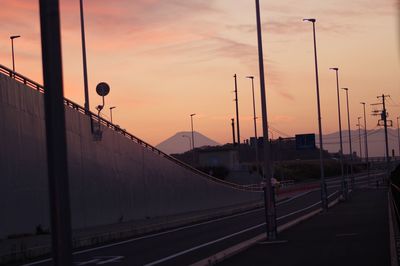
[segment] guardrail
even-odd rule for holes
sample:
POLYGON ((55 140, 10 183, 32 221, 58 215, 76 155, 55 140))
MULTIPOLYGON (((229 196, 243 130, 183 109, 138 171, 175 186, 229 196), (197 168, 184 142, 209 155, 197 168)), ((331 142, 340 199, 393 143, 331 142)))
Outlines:
MULTIPOLYGON (((262 192, 263 191, 261 186, 256 187, 252 186, 248 187, 248 186, 236 184, 219 179, 205 173, 165 153, 151 145, 146 142, 107 120, 90 111, 85 110, 82 106, 68 99, 64 98, 64 104, 69 107, 76 110, 82 114, 89 116, 91 120, 96 122, 120 134, 134 142, 151 151, 194 173, 198 174, 217 183, 223 184, 239 190, 258 192, 262 192)), ((10 77, 17 81, 26 85, 27 86, 44 94, 45 90, 43 86, 28 78, 0 64, 0 73, 10 77)))
POLYGON ((398 203, 400 202, 400 188, 396 185, 394 183, 390 182, 388 197, 388 201, 389 221, 390 242, 391 264, 393 266, 399 266, 399 261, 400 235, 400 230, 399 226, 400 222, 400 215, 398 203))
POLYGON ((397 222, 400 224, 400 216, 399 207, 397 203, 398 202, 400 202, 400 187, 391 182, 390 185, 391 200, 393 204, 394 209, 397 222))

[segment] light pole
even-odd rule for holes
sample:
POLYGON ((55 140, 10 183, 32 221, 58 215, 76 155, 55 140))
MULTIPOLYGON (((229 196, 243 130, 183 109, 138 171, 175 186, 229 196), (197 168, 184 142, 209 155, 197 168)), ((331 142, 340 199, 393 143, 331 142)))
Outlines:
POLYGON ((361 128, 360 119, 363 117, 359 117, 357 118, 358 120, 358 125, 357 123, 359 135, 359 146, 360 158, 362 158, 362 146, 361 141, 362 143, 361 136, 361 128))
POLYGON ((247 76, 247 78, 251 79, 252 90, 253 106, 253 115, 254 125, 255 143, 255 149, 256 165, 257 173, 259 173, 259 169, 258 152, 258 143, 257 138, 258 138, 257 134, 257 130, 256 119, 257 119, 256 114, 255 100, 254 87, 254 76, 247 76))
POLYGON ((340 70, 336 67, 334 68, 330 68, 330 70, 334 70, 336 73, 336 81, 338 109, 338 120, 339 126, 340 146, 340 150, 339 154, 340 158, 341 174, 341 187, 343 199, 347 199, 346 183, 344 174, 343 155, 343 143, 342 136, 341 117, 340 102, 339 85, 338 70, 340 70))
POLYGON ((53 263, 58 266, 66 266, 73 265, 72 256, 72 242, 68 169, 64 103, 61 40, 60 25, 59 0, 39 0, 40 10, 41 45, 42 57, 43 79, 45 91, 44 98, 46 133, 47 163, 47 167, 50 215, 53 263))
POLYGON ((268 133, 268 123, 266 97, 265 89, 264 70, 264 61, 262 43, 262 34, 260 13, 259 0, 255 0, 256 12, 257 34, 259 67, 260 87, 261 103, 262 113, 263 135, 264 169, 263 168, 264 182, 263 180, 264 186, 263 185, 264 193, 264 205, 265 209, 266 221, 267 238, 270 240, 275 240, 277 236, 276 212, 275 203, 275 198, 273 188, 271 183, 272 171, 272 166, 270 158, 270 147, 268 133))
POLYGON ((235 130, 234 119, 235 118, 231 118, 232 135, 233 139, 233 146, 236 146, 235 130))
POLYGON ((116 106, 113 106, 109 108, 110 112, 110 118, 112 124, 113 122, 112 110, 116 108, 116 106))
POLYGON ((350 171, 351 179, 352 189, 354 189, 354 185, 353 166, 353 157, 352 144, 351 135, 350 116, 349 106, 348 93, 348 88, 341 88, 346 91, 346 95, 347 111, 348 129, 349 144, 350 158, 350 171))
POLYGON ((189 145, 189 152, 191 149, 191 140, 190 136, 184 135, 182 135, 182 137, 187 138, 189 142, 188 141, 189 145))
MULTIPOLYGON (((14 50, 14 39, 21 37, 20 35, 12 35, 14 36, 10 36, 11 43, 12 49, 12 59, 13 71, 14 73, 15 71, 15 65, 14 50)), ((13 76, 15 76, 15 75, 13 72, 13 76)))
POLYGON ((192 114, 190 114, 191 120, 191 127, 192 141, 192 147, 193 151, 195 147, 194 144, 194 138, 193 123, 193 116, 197 115, 194 113, 192 114))
POLYGON ((399 147, 398 146, 399 151, 398 149, 399 154, 398 154, 400 158, 400 135, 399 120, 400 116, 396 118, 397 120, 397 126, 398 140, 398 145, 399 147))
POLYGON ((237 76, 238 75, 234 74, 234 82, 235 88, 234 93, 235 91, 235 98, 236 114, 237 132, 237 141, 239 149, 240 149, 240 134, 239 117, 239 113, 238 98, 237 81, 237 76))
POLYGON ((318 119, 319 133, 320 155, 320 164, 321 186, 321 197, 322 207, 326 212, 328 209, 327 194, 324 174, 323 161, 323 149, 322 130, 322 126, 321 115, 320 106, 319 87, 318 68, 317 51, 316 42, 316 38, 315 25, 316 19, 312 18, 308 19, 303 19, 303 21, 305 21, 312 22, 313 28, 314 53, 315 64, 316 82, 317 103, 318 119))
POLYGON ((365 107, 366 103, 365 102, 361 102, 359 103, 363 105, 364 121, 364 132, 365 150, 365 155, 367 170, 368 176, 369 178, 369 162, 368 149, 367 132, 366 115, 366 111, 365 107))
POLYGON ((85 38, 84 21, 83 2, 83 0, 80 0, 80 10, 81 30, 82 50, 83 65, 84 83, 84 89, 85 101, 84 106, 86 111, 89 111, 90 106, 89 105, 89 100, 88 85, 87 68, 86 49, 85 38))

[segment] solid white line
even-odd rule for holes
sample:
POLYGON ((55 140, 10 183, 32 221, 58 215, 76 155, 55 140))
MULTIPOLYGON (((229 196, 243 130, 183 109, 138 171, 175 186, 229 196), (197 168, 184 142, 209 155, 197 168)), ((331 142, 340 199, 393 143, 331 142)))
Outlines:
POLYGON ((289 241, 287 240, 281 240, 279 241, 266 241, 258 242, 258 244, 264 245, 277 244, 286 243, 289 241))
POLYGON ((255 229, 265 225, 265 223, 263 223, 258 225, 257 225, 226 236, 194 247, 180 252, 174 254, 156 261, 143 265, 146 266, 150 266, 158 264, 171 259, 190 252, 209 245, 213 244, 232 237, 255 229))
POLYGON ((286 200, 280 202, 276 204, 276 206, 280 206, 281 205, 292 201, 296 199, 311 193, 320 189, 312 189, 314 190, 307 191, 297 195, 286 200))
MULTIPOLYGON (((158 233, 148 235, 118 242, 84 250, 73 252, 73 256, 74 255, 85 253, 111 247, 116 246, 141 240, 154 237, 163 235, 199 226, 225 220, 255 212, 262 211, 264 207, 261 207, 254 210, 247 211, 242 213, 236 214, 226 217, 219 218, 212 220, 192 225, 182 227, 158 233)), ((51 261, 53 259, 49 258, 44 260, 22 265, 25 266, 30 266, 39 264, 51 261)), ((297 195, 293 198, 298 198, 317 190, 311 190, 297 195)), ((292 200, 292 198, 289 199, 284 201, 277 204, 278 206, 292 200)), ((298 210, 290 214, 284 216, 286 217, 298 213, 298 210)), ((264 225, 265 223, 254 226, 257 227, 264 225)), ((300 210, 303 211, 309 208, 309 207, 300 210)), ((280 217, 276 220, 283 219, 283 218, 280 217)), ((315 204, 312 205, 315 206, 315 204)), ((332 195, 335 193, 331 194, 332 195)), ((243 232, 245 231, 240 231, 243 232)), ((234 233, 237 234, 239 233, 234 233)))
POLYGON ((355 236, 359 234, 357 233, 343 233, 341 234, 336 234, 336 237, 342 237, 355 236))

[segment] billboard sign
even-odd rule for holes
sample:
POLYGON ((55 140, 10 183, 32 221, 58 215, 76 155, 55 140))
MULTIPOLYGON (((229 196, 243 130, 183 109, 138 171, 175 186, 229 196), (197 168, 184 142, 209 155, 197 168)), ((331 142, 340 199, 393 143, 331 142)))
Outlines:
POLYGON ((315 134, 297 134, 295 135, 296 143, 296 150, 307 150, 314 149, 316 148, 315 141, 315 134))

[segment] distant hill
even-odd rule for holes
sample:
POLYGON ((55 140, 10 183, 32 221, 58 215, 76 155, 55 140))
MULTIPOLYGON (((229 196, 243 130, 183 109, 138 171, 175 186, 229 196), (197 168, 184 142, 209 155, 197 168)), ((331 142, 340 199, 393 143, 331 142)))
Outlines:
MULTIPOLYGON (((370 157, 385 157, 385 143, 384 128, 378 128, 373 130, 367 130, 368 148, 368 152, 370 157)), ((339 132, 335 132, 333 133, 324 135, 323 139, 324 149, 330 152, 338 152, 340 147, 339 132)), ((397 157, 399 154, 397 131, 397 129, 392 129, 388 128, 388 135, 389 151, 390 157, 392 154, 392 150, 393 148, 397 157)), ((358 130, 351 130, 352 150, 357 153, 357 156, 359 156, 359 135, 358 130)), ((347 129, 342 131, 343 144, 343 148, 344 154, 349 154, 349 148, 348 133, 347 129)), ((362 129, 361 132, 362 156, 365 157, 365 149, 364 132, 362 129)), ((316 142, 318 145, 318 137, 316 137, 316 142)))
MULTIPOLYGON (((190 150, 191 136, 191 131, 185 131, 177 133, 173 136, 165 140, 155 147, 168 154, 181 153, 190 150), (187 136, 189 137, 182 137, 187 136)), ((194 132, 194 141, 195 147, 210 146, 216 146, 220 144, 213 140, 197 132, 194 132)))

